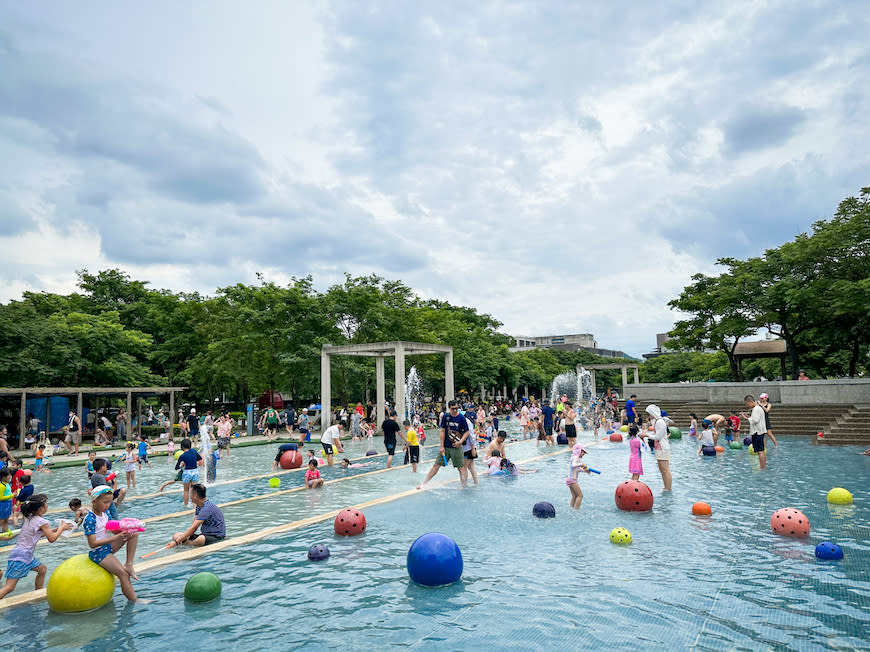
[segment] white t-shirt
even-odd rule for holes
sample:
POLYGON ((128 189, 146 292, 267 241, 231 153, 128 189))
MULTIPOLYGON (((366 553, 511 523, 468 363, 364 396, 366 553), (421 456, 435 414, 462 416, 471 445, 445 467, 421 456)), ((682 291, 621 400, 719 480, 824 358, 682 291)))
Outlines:
POLYGON ((653 438, 656 440, 658 448, 664 451, 670 451, 670 445, 668 440, 669 434, 667 423, 663 417, 655 420, 654 426, 655 430, 653 438))
POLYGON ((700 442, 702 446, 714 446, 714 439, 712 429, 707 429, 701 432, 701 438, 701 442, 700 442))
POLYGON ((25 519, 18 536, 16 544, 9 556, 8 561, 17 561, 27 563, 33 560, 35 548, 39 539, 43 534, 41 527, 49 523, 47 520, 39 516, 33 516, 25 519))
POLYGON ((767 431, 765 419, 765 414, 763 409, 757 402, 750 414, 750 434, 763 434, 767 431))
POLYGON ((339 430, 338 425, 332 425, 324 431, 321 437, 320 442, 324 444, 329 444, 331 445, 340 439, 340 434, 339 430))

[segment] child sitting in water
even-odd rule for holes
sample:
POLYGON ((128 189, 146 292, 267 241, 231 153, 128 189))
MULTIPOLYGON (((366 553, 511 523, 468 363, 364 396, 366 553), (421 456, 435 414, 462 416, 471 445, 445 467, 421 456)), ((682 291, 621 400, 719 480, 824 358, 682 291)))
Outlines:
POLYGON ((307 489, 319 488, 323 486, 324 482, 318 469, 317 461, 313 460, 309 462, 308 467, 309 467, 305 474, 304 484, 307 489))
POLYGON ((112 489, 106 485, 100 485, 92 490, 92 508, 83 521, 84 530, 90 550, 88 554, 90 559, 118 577, 123 593, 131 603, 137 600, 137 596, 133 588, 131 579, 139 580, 133 566, 138 538, 138 533, 122 532, 112 534, 105 531, 109 518, 107 511, 112 502, 112 489), (122 565, 114 553, 126 546, 126 563, 122 565))
POLYGON ((702 427, 704 428, 701 433, 700 440, 700 445, 697 454, 700 456, 704 451, 704 449, 712 449, 715 455, 715 439, 711 421, 705 418, 702 422, 702 427))
POLYGON ((37 591, 43 587, 47 570, 46 566, 34 557, 34 551, 39 539, 43 536, 52 544, 64 531, 72 528, 71 522, 63 522, 55 528, 51 528, 48 521, 43 517, 47 510, 47 497, 43 494, 37 494, 23 501, 20 506, 24 521, 15 546, 9 556, 6 572, 6 583, 0 591, 0 600, 14 590, 19 580, 25 577, 31 570, 35 570, 37 574, 34 587, 37 591))

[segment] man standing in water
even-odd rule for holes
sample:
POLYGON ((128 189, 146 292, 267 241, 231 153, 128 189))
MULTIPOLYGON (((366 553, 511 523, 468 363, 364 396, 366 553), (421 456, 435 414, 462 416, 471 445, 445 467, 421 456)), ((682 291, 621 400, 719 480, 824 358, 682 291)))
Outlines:
POLYGON ((471 435, 464 415, 459 414, 459 406, 457 400, 450 400, 448 413, 442 416, 440 427, 440 451, 424 481, 416 489, 420 489, 433 478, 442 467, 447 465, 448 461, 459 471, 461 484, 465 488, 467 480, 467 475, 464 465, 464 457, 462 449, 465 440, 471 435))
POLYGON ((757 453, 761 469, 766 469, 765 437, 767 430, 765 420, 765 413, 763 408, 756 401, 752 395, 747 395, 744 400, 745 405, 751 409, 751 414, 741 413, 742 418, 749 420, 749 430, 751 437, 753 449, 757 453))
POLYGON ((396 420, 396 412, 389 412, 387 417, 382 425, 382 429, 384 437, 384 444, 387 454, 386 468, 391 468, 397 442, 397 434, 400 428, 396 420))
POLYGON ((653 419, 654 434, 649 438, 654 440, 654 453, 660 472, 663 482, 665 491, 670 491, 672 484, 672 477, 669 465, 670 458, 669 431, 668 424, 662 416, 658 406, 652 404, 646 407, 646 411, 653 419))
POLYGON ((576 441, 577 433, 575 421, 576 419, 576 412, 571 401, 565 399, 564 404, 565 433, 568 445, 572 449, 576 441))

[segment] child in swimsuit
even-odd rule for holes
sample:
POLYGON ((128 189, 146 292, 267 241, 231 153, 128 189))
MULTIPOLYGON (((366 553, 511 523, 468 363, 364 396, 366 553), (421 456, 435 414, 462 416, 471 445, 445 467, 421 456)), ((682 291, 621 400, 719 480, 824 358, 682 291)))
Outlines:
POLYGON ((90 550, 88 554, 90 559, 118 577, 124 594, 130 602, 136 602, 137 596, 132 585, 131 579, 139 579, 135 572, 133 565, 138 538, 138 533, 122 532, 115 534, 108 533, 105 528, 109 518, 107 511, 112 502, 112 489, 106 485, 100 485, 92 491, 92 509, 85 518, 83 524, 84 530, 90 550), (114 553, 126 546, 126 563, 122 564, 114 553))
POLYGON ((580 461, 587 452, 585 448, 579 444, 575 444, 572 450, 572 457, 569 466, 569 475, 566 479, 566 484, 569 488, 571 495, 571 499, 570 504, 572 508, 579 509, 583 496, 582 492, 577 481, 577 477, 581 471, 589 473, 588 467, 580 461))

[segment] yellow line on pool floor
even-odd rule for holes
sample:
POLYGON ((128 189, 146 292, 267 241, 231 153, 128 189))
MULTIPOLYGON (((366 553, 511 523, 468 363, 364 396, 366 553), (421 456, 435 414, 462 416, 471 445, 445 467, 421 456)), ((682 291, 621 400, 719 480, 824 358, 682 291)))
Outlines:
MULTIPOLYGON (((225 549, 248 544, 275 535, 292 531, 333 518, 344 509, 355 509, 360 510, 415 495, 420 495, 424 492, 415 488, 373 499, 349 507, 333 510, 329 512, 220 541, 211 545, 185 550, 136 565, 136 572, 140 573, 179 561, 185 561, 221 551, 225 549)), ((0 611, 13 607, 40 602, 46 598, 46 589, 44 588, 9 597, 0 601, 0 611)), ((555 456, 566 452, 570 449, 562 449, 516 462, 517 465, 555 456)), ((440 487, 458 481, 451 478, 429 488, 440 487)), ((403 467, 399 466, 388 469, 382 469, 370 472, 368 474, 381 473, 403 467)), ((330 482, 340 481, 361 476, 347 476, 330 482)), ((252 500, 248 498, 226 504, 235 504, 252 500)), ((295 488, 282 493, 300 490, 295 488)), ((268 494, 264 497, 272 496, 277 494, 268 494)))

